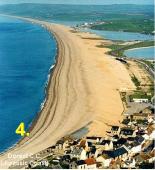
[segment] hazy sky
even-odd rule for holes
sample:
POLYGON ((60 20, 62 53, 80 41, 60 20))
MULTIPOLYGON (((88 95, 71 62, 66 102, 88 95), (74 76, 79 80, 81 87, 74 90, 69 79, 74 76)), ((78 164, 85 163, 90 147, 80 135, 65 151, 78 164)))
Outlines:
POLYGON ((57 4, 153 4, 154 0, 0 0, 0 5, 5 4, 22 3, 49 3, 54 4, 52 3, 57 4))

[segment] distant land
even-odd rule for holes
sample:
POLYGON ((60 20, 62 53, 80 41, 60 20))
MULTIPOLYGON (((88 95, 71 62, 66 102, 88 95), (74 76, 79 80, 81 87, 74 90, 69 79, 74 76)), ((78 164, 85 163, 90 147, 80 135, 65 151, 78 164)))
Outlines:
POLYGON ((153 28, 154 23, 153 22, 154 10, 153 5, 133 5, 129 4, 113 5, 67 5, 45 4, 25 3, 23 4, 16 4, 4 5, 0 6, 0 13, 4 13, 8 14, 34 18, 39 19, 54 21, 68 21, 73 22, 71 21, 82 22, 106 22, 105 24, 95 25, 91 27, 92 29, 103 30, 118 31, 139 32, 143 33, 150 34, 154 31, 153 28))

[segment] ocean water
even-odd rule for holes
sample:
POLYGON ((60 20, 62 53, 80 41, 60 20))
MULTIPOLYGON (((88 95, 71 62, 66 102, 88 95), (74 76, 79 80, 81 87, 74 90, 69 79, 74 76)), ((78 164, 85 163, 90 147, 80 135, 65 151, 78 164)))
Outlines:
POLYGON ((127 56, 127 57, 141 59, 154 59, 155 55, 154 51, 155 53, 155 45, 154 47, 152 46, 153 47, 139 48, 127 50, 123 53, 127 56))
POLYGON ((56 49, 56 43, 53 36, 48 33, 45 29, 40 26, 36 25, 26 22, 6 17, 0 17, 0 152, 2 152, 10 147, 18 141, 21 137, 15 133, 15 131, 20 122, 24 122, 27 129, 30 125, 37 114, 40 110, 41 103, 45 100, 46 93, 45 92, 45 88, 47 81, 47 77, 50 71, 49 70, 51 66, 55 63, 56 49))
POLYGON ((93 33, 94 33, 106 39, 112 40, 127 41, 133 41, 137 40, 140 41, 149 40, 153 40, 154 38, 154 36, 153 35, 149 35, 138 33, 127 32, 111 31, 95 30, 87 29, 83 29, 83 31, 87 31, 93 33))

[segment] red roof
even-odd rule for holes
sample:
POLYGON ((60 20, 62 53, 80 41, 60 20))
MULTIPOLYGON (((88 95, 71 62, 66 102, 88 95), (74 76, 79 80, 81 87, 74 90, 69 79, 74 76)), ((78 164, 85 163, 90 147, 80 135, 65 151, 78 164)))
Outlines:
POLYGON ((96 162, 94 158, 89 158, 85 160, 85 162, 87 165, 91 165, 96 164, 96 162))

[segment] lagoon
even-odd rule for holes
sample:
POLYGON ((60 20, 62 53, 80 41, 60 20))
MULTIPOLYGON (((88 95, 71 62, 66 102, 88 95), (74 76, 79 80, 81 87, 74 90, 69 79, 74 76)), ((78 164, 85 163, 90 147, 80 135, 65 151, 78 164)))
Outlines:
POLYGON ((154 47, 148 47, 142 48, 138 48, 127 50, 123 53, 127 56, 127 57, 139 59, 154 59, 155 55, 154 53, 155 49, 155 45, 154 47))
POLYGON ((90 31, 88 32, 94 33, 106 39, 112 40, 127 41, 136 41, 136 40, 140 41, 149 40, 153 40, 154 38, 154 36, 153 35, 149 35, 138 33, 127 32, 111 31, 95 30, 88 29, 88 30, 86 28, 86 31, 90 31))

